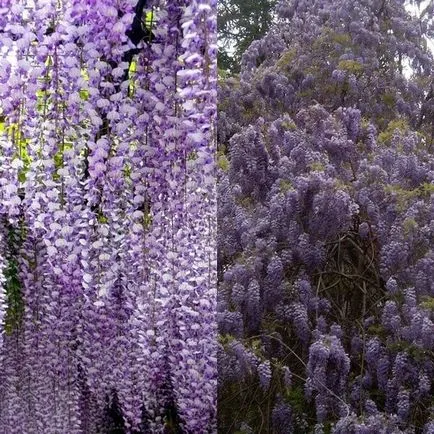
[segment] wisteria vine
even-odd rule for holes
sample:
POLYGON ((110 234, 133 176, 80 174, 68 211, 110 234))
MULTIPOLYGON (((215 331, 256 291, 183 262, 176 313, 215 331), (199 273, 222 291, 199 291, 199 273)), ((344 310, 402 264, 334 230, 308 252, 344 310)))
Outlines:
POLYGON ((418 18, 410 15, 403 0, 338 1, 281 1, 276 8, 277 22, 266 37, 253 43, 244 54, 240 76, 222 79, 219 89, 218 143, 219 147, 218 266, 219 294, 219 428, 220 432, 269 433, 365 433, 433 433, 434 422, 434 334, 434 176, 433 57, 426 46, 426 38, 433 38, 433 2, 412 2, 413 10, 419 8, 418 18))
POLYGON ((132 433, 176 432, 199 433, 216 431, 217 358, 215 221, 216 203, 214 167, 216 96, 216 5, 214 0, 164 0, 158 1, 116 0, 0 0, 0 313, 1 335, 0 362, 0 431, 5 434, 106 433, 116 430, 132 433))

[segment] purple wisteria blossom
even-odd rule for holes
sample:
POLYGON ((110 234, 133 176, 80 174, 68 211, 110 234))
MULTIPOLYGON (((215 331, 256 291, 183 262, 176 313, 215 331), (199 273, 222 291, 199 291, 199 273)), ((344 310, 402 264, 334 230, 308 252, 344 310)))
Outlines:
POLYGON ((218 149, 218 194, 219 358, 219 427, 223 433, 249 426, 253 432, 324 433, 427 433, 432 431, 433 411, 434 285, 434 201, 433 56, 425 40, 434 38, 433 2, 412 2, 369 0, 281 0, 276 4, 275 21, 268 34, 252 43, 243 55, 240 75, 222 78, 219 86, 218 149), (234 341, 257 358, 258 368, 247 373, 230 363, 234 341))

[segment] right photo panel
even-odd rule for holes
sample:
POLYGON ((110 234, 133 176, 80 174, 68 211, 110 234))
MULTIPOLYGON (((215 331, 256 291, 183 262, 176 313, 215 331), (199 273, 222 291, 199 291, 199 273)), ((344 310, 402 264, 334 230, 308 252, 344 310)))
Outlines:
POLYGON ((394 0, 259 0, 220 0, 218 7, 219 44, 218 65, 218 323, 219 329, 218 432, 222 434, 434 434, 434 2, 394 0))

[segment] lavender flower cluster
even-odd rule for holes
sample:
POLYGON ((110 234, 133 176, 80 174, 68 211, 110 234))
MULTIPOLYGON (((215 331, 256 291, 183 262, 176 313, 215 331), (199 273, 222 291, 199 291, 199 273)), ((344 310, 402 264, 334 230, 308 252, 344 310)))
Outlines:
POLYGON ((125 432, 158 433, 175 426, 189 433, 214 432, 216 423, 217 351, 216 300, 216 194, 214 182, 214 135, 216 108, 216 4, 214 0, 97 1, 89 0, 1 0, 0 5, 0 247, 0 432, 7 434, 109 433, 116 413, 125 432))
POLYGON ((432 1, 419 21, 410 15, 402 1, 281 1, 277 9, 279 20, 267 36, 251 45, 244 55, 241 75, 220 82, 218 132, 219 164, 218 211, 219 426, 223 432, 326 433, 431 433, 434 425, 434 285, 434 133, 431 112, 434 61, 423 40, 433 36, 432 1))

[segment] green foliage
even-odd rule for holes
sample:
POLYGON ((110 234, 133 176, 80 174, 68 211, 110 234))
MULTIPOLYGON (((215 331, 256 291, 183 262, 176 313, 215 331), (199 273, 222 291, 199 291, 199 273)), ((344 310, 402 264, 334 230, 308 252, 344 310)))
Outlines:
POLYGON ((59 169, 63 168, 64 164, 64 154, 65 150, 69 150, 73 149, 73 143, 71 142, 65 142, 60 146, 59 146, 58 150, 54 156, 55 169, 56 169, 53 175, 53 180, 59 180, 60 178, 58 171, 59 169))
POLYGON ((253 208, 255 205, 254 200, 250 197, 245 197, 236 201, 241 206, 247 209, 253 209, 253 208))
POLYGON ((351 45, 352 41, 351 35, 348 33, 338 33, 331 30, 330 29, 329 35, 332 41, 341 45, 347 47, 351 45))
POLYGON ((280 190, 282 193, 286 193, 286 192, 294 190, 294 188, 290 181, 288 180, 282 180, 284 179, 280 180, 279 185, 280 190))
POLYGON ((297 55, 297 50, 295 47, 285 51, 285 52, 279 59, 276 64, 276 68, 283 70, 287 69, 289 65, 293 62, 297 55))
POLYGON ((128 94, 131 98, 134 94, 136 89, 136 80, 134 79, 135 75, 137 72, 137 63, 134 59, 130 64, 128 72, 129 83, 128 94))
POLYGON ((224 154, 218 156, 217 164, 218 168, 226 172, 229 170, 229 162, 226 156, 224 154))
POLYGON ((152 31, 154 23, 154 12, 152 8, 151 10, 146 12, 144 22, 144 27, 151 31, 152 31))
POLYGON ((425 309, 430 310, 434 312, 434 297, 432 296, 423 296, 421 301, 420 306, 421 307, 425 309))
POLYGON ((232 335, 228 334, 219 334, 219 336, 218 338, 221 345, 226 346, 230 343, 234 341, 235 338, 232 335))
POLYGON ((284 129, 289 131, 293 131, 297 129, 295 122, 291 121, 285 121, 281 123, 281 125, 284 129))
POLYGON ((257 356, 262 357, 262 346, 263 346, 262 342, 260 338, 255 338, 257 339, 252 339, 250 342, 250 347, 251 349, 257 356))
POLYGON ((143 220, 143 225, 146 231, 152 225, 153 217, 152 219, 152 214, 149 206, 145 206, 145 208, 143 220))
POLYGON ((13 143, 16 147, 14 158, 19 158, 23 164, 23 167, 19 170, 18 174, 18 178, 20 182, 24 182, 26 178, 26 174, 29 168, 31 161, 27 148, 30 141, 26 139, 23 134, 17 123, 7 124, 7 122, 0 120, 0 134, 6 135, 7 139, 13 143))
POLYGON ((412 218, 406 218, 403 223, 404 234, 407 235, 408 235, 415 230, 417 230, 418 226, 417 221, 412 218))
POLYGON ((5 286, 7 310, 6 308, 5 325, 4 327, 6 334, 11 335, 20 326, 24 310, 24 305, 21 292, 21 286, 18 274, 19 272, 17 260, 10 258, 4 273, 6 281, 5 286))
POLYGON ((396 102, 396 100, 395 95, 394 95, 390 93, 386 93, 382 96, 382 100, 389 108, 393 108, 395 106, 396 102))
POLYGON ((224 69, 218 68, 217 72, 218 76, 218 79, 222 81, 226 80, 230 75, 228 71, 224 69))
POLYGON ((124 164, 122 171, 124 176, 127 180, 130 179, 132 171, 131 166, 128 164, 124 164))
POLYGON ((382 339, 386 339, 388 333, 384 326, 378 323, 377 323, 370 325, 367 330, 367 334, 372 336, 376 336, 381 338, 382 339))
POLYGON ((377 405, 379 409, 384 409, 386 398, 384 391, 381 390, 377 388, 371 388, 369 392, 372 398, 377 405))
POLYGON ((421 196, 428 198, 433 194, 434 194, 434 184, 432 183, 424 183, 420 185, 419 189, 421 196))
POLYGON ((19 277, 19 269, 18 262, 16 258, 16 253, 20 246, 24 235, 23 231, 9 226, 8 231, 8 246, 6 260, 6 267, 4 271, 5 283, 6 305, 6 309, 4 329, 6 334, 11 335, 14 331, 19 330, 24 312, 24 303, 21 290, 21 283, 19 277))
POLYGON ((39 90, 36 92, 37 100, 37 109, 40 113, 44 113, 44 109, 45 111, 47 106, 48 96, 49 96, 48 91, 44 90, 39 90))
POLYGON ((325 169, 324 165, 321 163, 317 161, 309 164, 310 170, 314 172, 323 172, 325 169))
POLYGON ((395 119, 391 121, 390 121, 387 126, 385 130, 378 135, 378 142, 381 144, 388 144, 397 130, 400 133, 404 133, 409 130, 408 129, 409 127, 407 121, 403 119, 395 119))
POLYGON ((352 48, 353 46, 351 34, 346 32, 338 32, 334 29, 326 26, 324 26, 322 30, 322 35, 319 39, 313 43, 318 44, 319 43, 323 45, 325 44, 329 46, 329 47, 336 44, 342 45, 344 47, 352 48))
POLYGON ((410 357, 417 362, 422 362, 433 357, 433 352, 429 351, 418 345, 410 343, 406 341, 399 341, 397 342, 393 342, 386 345, 387 348, 391 351, 397 353, 401 352, 405 352, 410 357))
POLYGON ((254 40, 260 39, 270 28, 273 18, 273 8, 276 2, 275 0, 260 0, 256 1, 246 0, 223 0, 218 3, 218 27, 219 31, 218 36, 219 40, 218 67, 223 70, 229 71, 233 73, 239 72, 241 56, 254 40))
POLYGON ((107 217, 101 212, 103 211, 99 211, 97 215, 97 219, 98 223, 102 224, 106 224, 110 222, 109 221, 107 217))
POLYGON ((82 89, 79 91, 79 95, 80 97, 83 101, 87 101, 89 97, 89 93, 88 90, 82 89))
POLYGON ((358 74, 362 73, 364 69, 362 64, 359 62, 352 60, 341 60, 338 64, 338 69, 344 70, 345 71, 349 73, 358 74))
POLYGON ((168 434, 181 434, 182 432, 180 428, 179 422, 179 418, 176 406, 170 403, 165 409, 163 420, 164 420, 164 432, 168 434))
MULTIPOLYGON (((422 183, 420 186, 412 189, 406 189, 400 186, 396 185, 388 185, 384 186, 385 192, 391 195, 395 198, 397 210, 402 211, 406 209, 408 205, 411 200, 416 198, 423 199, 429 199, 432 194, 434 194, 434 184, 428 183, 422 183)), ((412 222, 410 218, 406 224, 407 230, 411 230, 416 222, 412 222)))
POLYGON ((198 151, 194 150, 189 153, 188 152, 187 159, 189 161, 193 161, 197 160, 198 156, 197 152, 198 151))
POLYGON ((306 409, 307 402, 306 404, 305 394, 302 386, 296 386, 286 389, 285 394, 285 400, 289 403, 296 413, 303 413, 306 409))

